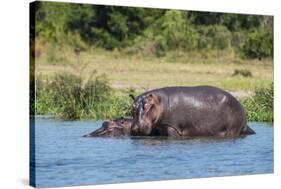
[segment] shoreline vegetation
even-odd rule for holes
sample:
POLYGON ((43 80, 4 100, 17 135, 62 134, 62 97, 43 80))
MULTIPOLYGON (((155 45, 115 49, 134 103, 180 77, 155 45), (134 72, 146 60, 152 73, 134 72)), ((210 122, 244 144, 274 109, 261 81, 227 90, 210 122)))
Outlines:
MULTIPOLYGON (((92 72, 92 75, 87 79, 83 79, 83 77, 73 74, 65 73, 55 74, 51 77, 45 77, 41 75, 37 76, 36 81, 36 99, 32 110, 38 115, 50 114, 57 118, 65 120, 90 119, 110 119, 118 117, 123 117, 130 116, 131 108, 131 98, 129 98, 128 94, 140 94, 133 89, 128 89, 125 94, 118 93, 117 90, 112 88, 105 74, 99 75, 95 72, 92 72)), ((267 122, 273 122, 273 99, 274 101, 273 92, 273 82, 269 86, 255 90, 253 95, 244 97, 242 96, 238 98, 245 109, 248 121, 267 122)))
POLYGON ((127 95, 131 93, 137 95, 150 89, 168 86, 181 86, 212 85, 228 91, 240 100, 246 110, 248 121, 273 122, 273 17, 269 16, 215 13, 186 11, 151 9, 126 7, 59 3, 55 2, 36 2, 34 36, 30 36, 31 40, 30 57, 35 63, 35 75, 30 82, 35 82, 35 99, 31 99, 31 115, 37 115, 50 114, 57 118, 66 120, 89 119, 107 119, 130 115, 131 100, 127 95))

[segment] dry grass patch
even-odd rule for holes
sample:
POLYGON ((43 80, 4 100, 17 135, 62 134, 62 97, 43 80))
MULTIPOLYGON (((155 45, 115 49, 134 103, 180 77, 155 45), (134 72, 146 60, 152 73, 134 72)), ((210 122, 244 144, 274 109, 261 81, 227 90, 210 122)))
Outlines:
POLYGON ((65 58, 62 58, 63 62, 58 62, 52 63, 48 62, 47 55, 43 55, 36 60, 36 74, 47 75, 64 72, 79 74, 86 77, 95 69, 100 74, 106 74, 110 80, 112 87, 121 91, 125 91, 130 88, 134 88, 138 91, 167 86, 173 86, 178 85, 182 86, 203 85, 212 85, 220 87, 230 91, 243 91, 248 94, 249 94, 257 88, 263 87, 269 85, 273 80, 273 64, 268 60, 263 62, 254 60, 252 61, 245 61, 229 60, 226 62, 219 61, 215 63, 213 59, 208 63, 199 61, 196 63, 166 62, 164 58, 140 58, 132 56, 122 56, 116 52, 109 52, 98 49, 96 49, 86 52, 82 52, 78 57, 71 51, 62 53, 65 58), (252 77, 232 76, 234 71, 235 70, 248 70, 252 73, 252 77))

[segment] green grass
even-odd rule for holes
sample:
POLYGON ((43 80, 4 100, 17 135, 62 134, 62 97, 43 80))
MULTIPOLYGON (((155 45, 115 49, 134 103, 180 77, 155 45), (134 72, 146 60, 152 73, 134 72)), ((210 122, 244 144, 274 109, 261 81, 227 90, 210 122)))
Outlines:
POLYGON ((273 111, 274 99, 273 82, 269 87, 256 90, 255 95, 251 97, 249 97, 243 100, 242 103, 246 110, 247 116, 248 121, 269 122, 273 122, 274 120, 274 113, 273 111))

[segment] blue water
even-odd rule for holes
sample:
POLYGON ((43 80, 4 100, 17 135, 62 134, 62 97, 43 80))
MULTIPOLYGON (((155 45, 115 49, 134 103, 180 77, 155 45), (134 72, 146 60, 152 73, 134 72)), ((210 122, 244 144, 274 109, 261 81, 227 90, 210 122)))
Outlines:
POLYGON ((98 184, 128 182, 191 178, 221 176, 268 173, 273 173, 273 127, 266 123, 249 123, 250 127, 258 134, 236 139, 195 139, 183 140, 152 138, 85 138, 80 136, 93 131, 100 126, 102 122, 86 121, 61 121, 48 118, 36 117, 35 136, 36 184, 37 187, 53 187, 98 184))

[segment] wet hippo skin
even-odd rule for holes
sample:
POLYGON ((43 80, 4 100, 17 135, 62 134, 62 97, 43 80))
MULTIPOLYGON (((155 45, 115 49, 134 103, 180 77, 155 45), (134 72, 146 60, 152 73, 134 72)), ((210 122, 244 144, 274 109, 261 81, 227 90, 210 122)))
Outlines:
POLYGON ((125 136, 129 136, 131 131, 132 119, 133 118, 119 118, 112 120, 103 122, 102 126, 93 132, 83 136, 84 137, 97 137, 101 136, 106 137, 112 137, 125 136))
POLYGON ((221 89, 210 86, 198 86, 194 87, 169 87, 151 90, 133 98, 133 122, 131 128, 131 134, 141 136, 164 136, 187 137, 204 136, 227 137, 234 137, 251 134, 256 134, 253 130, 247 126, 245 112, 239 101, 229 93, 221 89))

